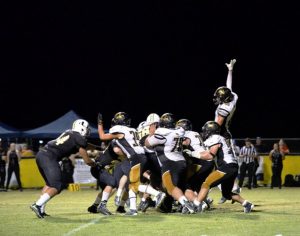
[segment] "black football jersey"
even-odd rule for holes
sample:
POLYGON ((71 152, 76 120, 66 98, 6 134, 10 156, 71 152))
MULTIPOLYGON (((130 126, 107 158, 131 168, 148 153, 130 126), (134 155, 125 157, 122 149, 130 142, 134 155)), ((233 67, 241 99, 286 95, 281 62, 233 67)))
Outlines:
POLYGON ((77 132, 75 132, 71 130, 68 130, 63 133, 56 139, 50 141, 45 145, 44 150, 51 153, 55 155, 57 159, 57 161, 60 161, 63 157, 67 157, 78 152, 80 147, 85 148, 87 147, 87 140, 77 132))

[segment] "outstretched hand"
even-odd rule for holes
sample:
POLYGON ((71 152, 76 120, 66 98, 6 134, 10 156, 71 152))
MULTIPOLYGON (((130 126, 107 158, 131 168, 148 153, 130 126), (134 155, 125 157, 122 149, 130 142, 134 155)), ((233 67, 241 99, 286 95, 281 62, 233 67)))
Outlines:
POLYGON ((236 64, 236 59, 232 59, 231 61, 230 59, 230 63, 225 63, 225 64, 230 72, 231 70, 232 72, 235 62, 236 64))

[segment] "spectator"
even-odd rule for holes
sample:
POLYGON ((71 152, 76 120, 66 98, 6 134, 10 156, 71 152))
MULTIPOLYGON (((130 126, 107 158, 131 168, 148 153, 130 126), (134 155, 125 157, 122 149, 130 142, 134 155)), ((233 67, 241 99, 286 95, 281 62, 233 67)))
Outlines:
POLYGON ((9 149, 7 153, 8 171, 7 183, 6 184, 6 189, 8 189, 10 182, 13 171, 14 172, 19 186, 19 190, 22 191, 24 191, 23 190, 20 178, 20 171, 19 162, 21 159, 21 155, 20 150, 16 148, 16 144, 15 143, 11 143, 9 149))
POLYGON ((0 140, 0 189, 1 191, 5 191, 6 189, 5 190, 4 186, 6 175, 6 159, 5 152, 2 146, 2 142, 0 140))
POLYGON ((280 151, 278 143, 274 143, 273 148, 274 149, 270 151, 269 158, 272 162, 272 173, 271 186, 271 190, 272 188, 278 186, 280 190, 282 185, 281 175, 283 167, 283 160, 285 159, 285 155, 284 152, 280 151))
POLYGON ((248 186, 247 184, 248 189, 251 189, 252 187, 253 178, 254 170, 254 164, 255 166, 254 160, 257 155, 254 145, 252 144, 250 139, 246 137, 245 142, 245 146, 242 147, 240 153, 239 157, 242 159, 242 163, 240 169, 240 173, 239 186, 241 187, 243 186, 243 182, 247 172, 248 175, 248 186))
POLYGON ((289 147, 288 146, 284 140, 284 139, 281 138, 279 141, 279 148, 280 152, 284 153, 284 155, 286 155, 290 153, 289 147))

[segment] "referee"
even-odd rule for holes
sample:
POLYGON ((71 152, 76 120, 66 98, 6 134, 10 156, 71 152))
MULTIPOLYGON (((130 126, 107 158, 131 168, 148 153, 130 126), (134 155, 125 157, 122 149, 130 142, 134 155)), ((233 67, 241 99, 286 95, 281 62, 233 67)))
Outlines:
POLYGON ((254 159, 257 155, 257 154, 256 150, 254 146, 249 138, 246 138, 245 141, 245 145, 241 148, 239 157, 242 163, 240 167, 240 171, 239 186, 241 187, 243 186, 243 182, 247 172, 248 175, 248 189, 251 189, 254 172, 255 168, 255 164, 254 159))

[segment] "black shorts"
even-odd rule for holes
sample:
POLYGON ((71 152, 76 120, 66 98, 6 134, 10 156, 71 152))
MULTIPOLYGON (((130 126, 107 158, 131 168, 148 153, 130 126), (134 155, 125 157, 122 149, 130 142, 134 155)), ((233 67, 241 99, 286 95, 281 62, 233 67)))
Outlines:
POLYGON ((126 188, 128 188, 129 179, 130 165, 129 160, 127 159, 116 165, 114 170, 114 174, 113 174, 115 179, 116 185, 116 187, 118 187, 120 180, 124 175, 128 177, 128 179, 127 183, 126 188))
POLYGON ((62 176, 61 168, 60 166, 55 155, 49 152, 42 150, 37 153, 36 160, 37 165, 40 172, 45 181, 47 186, 54 188, 56 188, 59 192, 63 189, 62 176))
POLYGON ((185 185, 186 167, 186 161, 178 161, 164 160, 164 162, 162 162, 162 173, 166 173, 164 172, 170 171, 171 176, 173 185, 178 187, 182 190, 185 190, 185 185))
POLYGON ((202 162, 199 162, 198 165, 201 165, 201 168, 188 179, 186 183, 186 189, 189 189, 193 191, 199 192, 202 184, 210 173, 211 173, 214 168, 214 162, 212 161, 198 160, 202 162))
POLYGON ((105 169, 103 168, 100 169, 99 167, 91 167, 91 169, 90 171, 93 177, 97 179, 100 187, 101 187, 102 191, 106 186, 116 187, 116 182, 114 176, 105 169))

